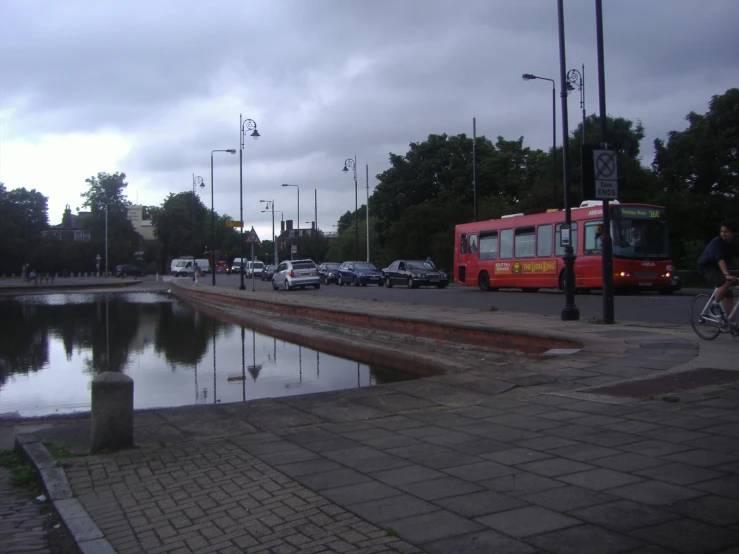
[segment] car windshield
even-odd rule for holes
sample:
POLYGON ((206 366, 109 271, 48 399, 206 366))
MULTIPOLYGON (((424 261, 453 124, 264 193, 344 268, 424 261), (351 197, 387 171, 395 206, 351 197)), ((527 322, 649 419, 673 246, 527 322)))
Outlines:
POLYGON ((327 263, 326 262, 325 267, 327 270, 334 270, 339 268, 341 264, 337 263, 327 263))
POLYGON ((406 262, 406 269, 417 269, 426 270, 431 269, 429 265, 422 261, 410 261, 406 262))
POLYGON ((377 268, 372 264, 368 262, 358 262, 353 265, 355 265, 355 269, 360 270, 376 270, 377 268))
POLYGON ((312 262, 308 261, 306 262, 295 262, 291 265, 293 265, 293 269, 311 269, 315 268, 315 264, 312 262))
POLYGON ((264 264, 261 262, 254 262, 253 264, 253 268, 264 268, 264 264))

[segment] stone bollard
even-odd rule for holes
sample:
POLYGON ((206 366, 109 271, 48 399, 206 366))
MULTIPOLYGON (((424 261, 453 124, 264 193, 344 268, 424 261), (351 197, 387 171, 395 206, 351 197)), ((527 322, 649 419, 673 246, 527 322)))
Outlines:
POLYGON ((115 450, 133 447, 133 379, 124 374, 116 372, 105 372, 96 376, 92 382, 91 425, 91 453, 95 454, 104 449, 115 450))

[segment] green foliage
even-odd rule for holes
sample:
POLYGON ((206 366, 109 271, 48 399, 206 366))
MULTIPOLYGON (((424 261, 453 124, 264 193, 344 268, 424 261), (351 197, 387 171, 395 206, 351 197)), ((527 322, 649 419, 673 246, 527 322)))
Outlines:
POLYGON ((34 492, 41 492, 41 484, 37 474, 33 466, 12 450, 0 450, 0 467, 11 469, 13 476, 10 481, 12 485, 24 488, 34 492))

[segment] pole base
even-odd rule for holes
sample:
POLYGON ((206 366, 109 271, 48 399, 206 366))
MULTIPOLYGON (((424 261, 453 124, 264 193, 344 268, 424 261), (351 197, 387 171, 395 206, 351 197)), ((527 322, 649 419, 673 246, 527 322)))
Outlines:
POLYGON ((242 284, 239 286, 239 290, 245 290, 246 288, 244 284, 242 284))
POLYGON ((561 312, 561 321, 575 321, 580 319, 580 314, 579 309, 575 306, 565 306, 561 312))

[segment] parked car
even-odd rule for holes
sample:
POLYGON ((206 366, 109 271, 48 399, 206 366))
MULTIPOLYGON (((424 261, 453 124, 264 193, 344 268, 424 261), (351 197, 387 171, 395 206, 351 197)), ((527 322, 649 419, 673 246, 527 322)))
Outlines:
POLYGON ((272 278, 272 285, 275 290, 282 288, 288 291, 298 287, 303 289, 307 286, 312 286, 316 289, 320 289, 320 278, 316 264, 311 260, 300 260, 284 261, 279 264, 272 278))
POLYGON ((365 286, 368 284, 376 284, 383 287, 382 272, 369 262, 357 261, 349 261, 341 264, 338 270, 338 274, 337 281, 339 285, 350 284, 357 286, 365 286))
POLYGON ((423 261, 417 260, 396 260, 382 271, 384 283, 389 288, 395 285, 405 285, 411 288, 417 288, 421 286, 435 286, 440 289, 445 288, 449 283, 448 275, 443 271, 434 268, 430 265, 423 261))
POLYGON ((341 264, 339 263, 334 263, 328 262, 320 265, 318 269, 321 277, 322 283, 327 285, 333 282, 335 283, 338 282, 338 270, 341 264))
POLYGON ((226 261, 221 261, 217 262, 215 267, 216 273, 228 273, 229 271, 228 265, 226 261))
POLYGON ((270 264, 265 266, 264 270, 262 272, 260 277, 262 281, 271 281, 277 267, 275 264, 270 264))
POLYGON ((244 270, 247 260, 246 258, 235 258, 232 263, 230 270, 226 273, 233 274, 239 274, 239 272, 244 270))
POLYGON ((144 276, 146 275, 145 271, 141 268, 135 265, 129 264, 123 264, 115 267, 115 275, 119 277, 134 276, 144 276))
POLYGON ((261 277, 261 274, 265 266, 264 262, 258 261, 247 261, 245 272, 247 277, 251 278, 252 277, 261 277))

